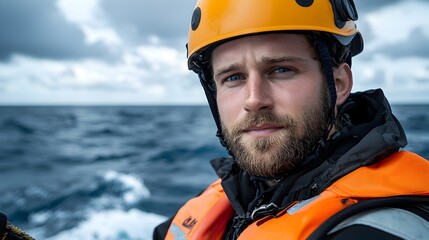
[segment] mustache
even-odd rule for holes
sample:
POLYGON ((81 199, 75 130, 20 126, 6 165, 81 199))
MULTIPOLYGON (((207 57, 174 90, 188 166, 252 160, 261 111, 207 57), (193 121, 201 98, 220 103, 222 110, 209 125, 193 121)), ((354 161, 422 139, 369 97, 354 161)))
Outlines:
POLYGON ((266 124, 282 126, 282 127, 289 128, 293 127, 296 125, 292 118, 286 115, 280 116, 278 116, 271 112, 260 112, 258 113, 250 114, 245 117, 245 118, 233 125, 231 129, 229 129, 229 134, 232 135, 238 135, 242 133, 247 129, 254 126, 259 125, 266 124))

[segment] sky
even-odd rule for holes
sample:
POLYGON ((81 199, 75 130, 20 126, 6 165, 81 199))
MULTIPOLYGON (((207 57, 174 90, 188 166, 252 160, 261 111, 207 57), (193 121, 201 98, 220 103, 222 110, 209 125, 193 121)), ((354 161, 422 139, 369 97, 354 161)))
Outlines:
MULTIPOLYGON (((207 104, 197 76, 187 69, 185 48, 190 19, 197 0, 38 0, 0 0, 0 105, 100 105, 207 104)), ((353 63, 354 84, 353 91, 361 91, 373 88, 382 88, 392 103, 429 103, 429 16, 429 0, 354 0, 360 16, 357 25, 364 37, 365 48, 363 53, 354 58, 353 63)))

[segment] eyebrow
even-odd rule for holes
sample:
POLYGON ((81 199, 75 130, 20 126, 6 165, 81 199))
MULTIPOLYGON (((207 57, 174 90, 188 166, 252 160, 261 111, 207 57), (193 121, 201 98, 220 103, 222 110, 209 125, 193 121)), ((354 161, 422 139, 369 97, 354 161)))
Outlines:
POLYGON ((261 59, 257 60, 257 64, 271 64, 285 62, 294 62, 292 63, 299 62, 307 62, 309 61, 305 59, 300 57, 290 56, 286 56, 284 57, 262 57, 261 59))
MULTIPOLYGON (((287 56, 285 57, 261 57, 263 58, 257 60, 257 64, 271 64, 287 62, 293 63, 300 62, 307 62, 309 61, 300 57, 291 56, 287 56)), ((228 65, 215 70, 213 76, 216 80, 219 76, 229 72, 234 71, 243 67, 242 64, 238 63, 235 63, 228 65)))
POLYGON ((233 63, 235 64, 231 64, 224 67, 221 67, 215 71, 213 75, 215 81, 220 75, 222 75, 229 72, 234 71, 238 69, 242 68, 242 64, 238 63, 233 63))

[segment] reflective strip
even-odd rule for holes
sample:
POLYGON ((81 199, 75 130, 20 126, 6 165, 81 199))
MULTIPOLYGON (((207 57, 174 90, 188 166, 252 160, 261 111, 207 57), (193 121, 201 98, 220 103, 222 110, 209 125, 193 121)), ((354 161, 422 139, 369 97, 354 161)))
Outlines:
POLYGON ((181 231, 183 230, 179 228, 176 224, 172 224, 171 229, 170 227, 170 232, 173 234, 174 238, 174 240, 186 240, 185 232, 181 231))
POLYGON ((345 220, 339 224, 328 233, 330 234, 350 226, 358 224, 365 225, 375 228, 404 239, 408 239, 421 240, 428 239, 429 233, 429 222, 417 215, 406 210, 395 208, 380 208, 382 209, 373 210, 361 213, 351 217, 345 220))
POLYGON ((320 196, 318 194, 317 196, 310 198, 306 200, 300 202, 294 205, 287 210, 287 212, 291 215, 292 215, 302 208, 303 207, 305 206, 314 200, 318 197, 320 196))

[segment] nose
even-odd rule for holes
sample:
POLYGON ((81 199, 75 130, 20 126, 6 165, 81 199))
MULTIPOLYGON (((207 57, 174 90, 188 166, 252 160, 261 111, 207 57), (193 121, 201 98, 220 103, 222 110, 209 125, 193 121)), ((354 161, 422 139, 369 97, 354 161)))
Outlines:
POLYGON ((270 110, 273 106, 273 100, 270 86, 268 82, 262 76, 258 74, 254 74, 249 76, 246 85, 246 97, 244 105, 244 110, 248 112, 255 112, 263 110, 270 110))

